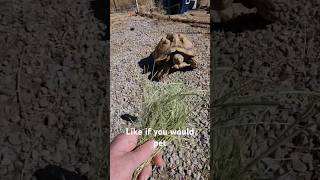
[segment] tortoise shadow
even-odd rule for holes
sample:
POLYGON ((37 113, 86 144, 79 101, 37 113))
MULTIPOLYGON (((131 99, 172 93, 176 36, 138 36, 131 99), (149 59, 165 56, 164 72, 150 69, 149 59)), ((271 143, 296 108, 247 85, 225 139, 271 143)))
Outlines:
POLYGON ((141 59, 138 63, 139 66, 142 70, 142 74, 146 74, 150 73, 148 77, 149 80, 154 81, 159 81, 159 79, 153 78, 154 73, 158 71, 157 70, 154 63, 154 58, 153 58, 151 53, 148 57, 141 59))
POLYGON ((219 31, 223 30, 228 32, 239 33, 246 31, 253 31, 261 29, 266 29, 266 26, 272 23, 271 21, 268 21, 263 18, 259 15, 255 13, 251 13, 249 14, 245 14, 237 17, 227 22, 223 23, 216 23, 212 22, 211 25, 211 29, 214 31, 219 31))
POLYGON ((146 74, 153 71, 154 67, 154 60, 151 54, 147 57, 142 59, 138 62, 139 67, 142 69, 142 74, 146 74))
MULTIPOLYGON (((154 57, 153 59, 152 55, 151 53, 148 57, 141 59, 138 63, 139 66, 142 70, 142 74, 146 74, 151 73, 148 76, 148 78, 149 80, 159 82, 160 80, 155 76, 158 71, 164 64, 162 64, 162 63, 157 66, 155 66, 154 61, 154 57)), ((171 74, 178 71, 183 72, 191 71, 195 69, 191 67, 185 67, 181 69, 170 69, 170 70, 168 74, 171 74)))

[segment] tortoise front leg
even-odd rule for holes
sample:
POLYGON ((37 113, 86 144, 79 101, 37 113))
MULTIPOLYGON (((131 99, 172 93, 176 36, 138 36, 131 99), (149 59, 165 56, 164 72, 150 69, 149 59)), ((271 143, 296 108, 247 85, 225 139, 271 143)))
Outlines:
POLYGON ((190 64, 189 64, 185 62, 184 63, 184 59, 183 55, 179 54, 175 54, 173 57, 173 61, 174 65, 173 68, 178 69, 176 70, 180 69, 190 66, 190 64))
POLYGON ((179 69, 183 69, 183 68, 191 66, 190 64, 183 62, 180 64, 175 64, 173 67, 178 70, 179 69))
POLYGON ((187 62, 185 63, 189 64, 190 67, 194 69, 197 68, 197 64, 194 58, 191 58, 185 61, 187 62))
POLYGON ((195 60, 192 58, 190 64, 190 65, 193 69, 197 68, 197 64, 195 60))
POLYGON ((169 62, 165 62, 167 63, 164 63, 162 67, 160 69, 156 74, 156 79, 160 81, 161 80, 162 80, 164 76, 169 74, 171 68, 171 64, 169 62))

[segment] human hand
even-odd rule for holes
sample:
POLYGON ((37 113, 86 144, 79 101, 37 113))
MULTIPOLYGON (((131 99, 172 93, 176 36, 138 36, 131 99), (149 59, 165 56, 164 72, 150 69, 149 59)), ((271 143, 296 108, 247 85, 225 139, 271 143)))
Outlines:
MULTIPOLYGON (((151 156, 155 149, 153 140, 150 140, 143 144, 137 147, 138 137, 137 135, 131 135, 121 134, 116 137, 112 142, 110 146, 110 180, 131 180, 134 172, 141 164, 151 156)), ((137 178, 140 180, 147 180, 152 174, 152 167, 150 163, 149 165, 144 168, 137 178)), ((160 154, 157 154, 153 159, 154 163, 158 166, 164 166, 164 162, 160 154)))

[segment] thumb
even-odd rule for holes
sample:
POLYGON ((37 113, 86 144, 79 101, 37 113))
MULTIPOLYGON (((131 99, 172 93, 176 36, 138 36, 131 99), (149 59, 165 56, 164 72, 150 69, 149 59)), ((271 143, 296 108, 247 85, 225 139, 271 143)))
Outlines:
POLYGON ((128 156, 130 156, 129 159, 132 159, 132 165, 136 168, 145 161, 151 156, 155 149, 154 144, 155 141, 154 140, 150 140, 146 142, 138 147, 134 150, 129 153, 128 156))

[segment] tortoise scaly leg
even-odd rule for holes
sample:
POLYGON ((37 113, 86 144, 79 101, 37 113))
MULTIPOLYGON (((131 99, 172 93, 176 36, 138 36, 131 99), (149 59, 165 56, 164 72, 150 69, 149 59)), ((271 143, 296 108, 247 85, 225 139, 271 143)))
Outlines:
POLYGON ((174 64, 173 68, 178 69, 176 70, 181 69, 182 69, 182 68, 190 66, 190 64, 189 64, 185 62, 184 63, 184 59, 183 55, 179 54, 175 54, 173 58, 173 62, 174 64))

